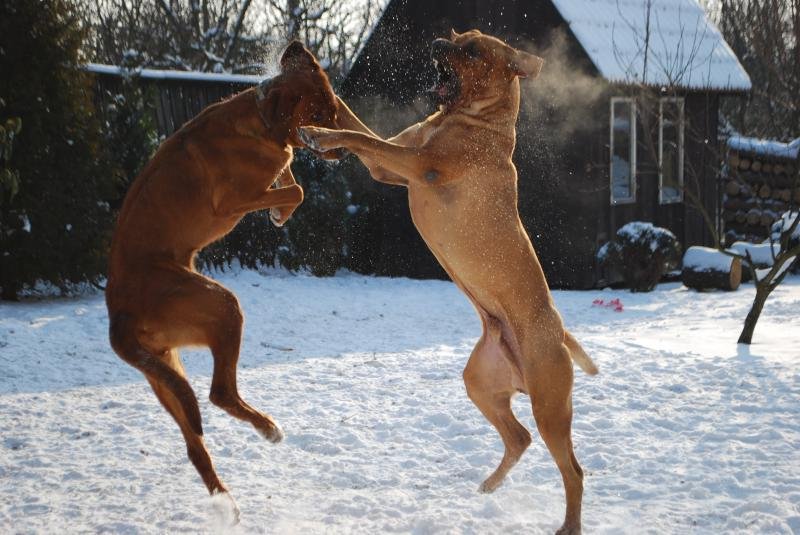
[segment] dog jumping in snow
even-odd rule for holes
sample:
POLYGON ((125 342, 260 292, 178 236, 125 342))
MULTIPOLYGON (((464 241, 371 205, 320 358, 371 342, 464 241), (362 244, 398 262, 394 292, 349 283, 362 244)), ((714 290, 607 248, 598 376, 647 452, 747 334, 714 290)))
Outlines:
MULTIPOLYGON (((235 417, 250 423, 268 440, 276 443, 284 437, 280 428, 270 416, 251 407, 238 394, 236 373, 242 333, 243 315, 236 296, 217 282, 199 274, 194 267, 194 256, 202 248, 225 235, 249 212, 269 209, 272 222, 281 226, 303 200, 303 190, 295 181, 290 169, 294 148, 304 146, 297 134, 297 126, 310 124, 337 128, 338 102, 327 77, 311 53, 295 41, 282 54, 280 75, 223 102, 211 106, 165 141, 129 189, 118 218, 110 254, 106 299, 110 322, 110 342, 117 355, 144 374, 162 405, 175 419, 185 440, 189 457, 211 494, 229 492, 218 476, 204 443, 199 404, 187 379, 177 349, 182 346, 209 346, 215 363, 209 400, 235 417)), ((341 150, 319 154, 327 158, 341 158, 341 150)))
POLYGON ((378 181, 407 187, 411 215, 417 229, 446 272, 474 305, 482 321, 483 334, 472 353, 463 374, 468 395, 501 436, 506 451, 497 469, 480 485, 480 491, 491 492, 497 488, 531 442, 530 432, 515 419, 510 401, 517 392, 529 393, 538 430, 562 474, 566 497, 565 520, 558 534, 580 534, 583 472, 575 456, 571 437, 573 360, 588 374, 597 374, 597 368, 572 335, 565 328, 551 296, 545 276, 517 211, 517 173, 512 161, 520 99, 520 78, 536 78, 544 62, 541 58, 513 48, 499 40, 474 30, 434 41, 431 52, 440 77, 434 90, 440 101, 440 110, 387 141, 379 138, 342 106, 340 124, 352 124, 350 131, 312 127, 301 128, 301 139, 319 151, 344 148, 357 155, 378 181))

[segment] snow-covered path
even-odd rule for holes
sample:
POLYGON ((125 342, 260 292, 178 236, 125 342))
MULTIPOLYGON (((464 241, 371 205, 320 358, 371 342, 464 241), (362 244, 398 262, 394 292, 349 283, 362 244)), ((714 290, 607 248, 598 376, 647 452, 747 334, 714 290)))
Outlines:
MULTIPOLYGON (((207 443, 223 480, 229 485, 243 513, 238 533, 495 533, 515 531, 551 534, 563 519, 563 493, 558 472, 538 437, 503 487, 491 496, 477 493, 477 486, 503 455, 499 437, 467 399, 460 374, 479 332, 479 321, 466 300, 451 283, 345 275, 329 279, 242 271, 218 277, 240 297, 247 319, 239 378, 244 399, 275 416, 287 432, 286 442, 274 446, 206 401, 212 362, 206 351, 183 351, 187 371, 200 399, 207 443)), ((585 472, 584 525, 586 533, 797 533, 800 525, 800 278, 792 277, 771 296, 749 350, 734 344, 753 295, 750 287, 734 293, 697 294, 672 284, 646 295, 620 292, 554 292, 565 321, 602 369, 594 379, 576 370, 574 441, 585 472), (591 303, 619 297, 625 309, 621 312, 591 303)), ((101 295, 0 305, 0 533, 108 532, 142 533, 231 531, 220 526, 216 508, 186 457, 181 435, 139 374, 119 360, 108 347, 105 309, 101 295)), ((524 424, 533 429, 528 398, 519 397, 514 406, 524 424)))

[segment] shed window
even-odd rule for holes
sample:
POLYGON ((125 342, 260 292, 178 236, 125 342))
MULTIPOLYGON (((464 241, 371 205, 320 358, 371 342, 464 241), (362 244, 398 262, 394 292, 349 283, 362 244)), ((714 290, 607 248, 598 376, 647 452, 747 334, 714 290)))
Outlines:
POLYGON ((679 202, 683 201, 684 169, 684 100, 680 98, 661 98, 659 104, 659 201, 663 204, 679 202))
POLYGON ((636 202, 636 108, 635 102, 632 98, 614 97, 611 99, 610 150, 610 176, 611 204, 619 204, 636 202))

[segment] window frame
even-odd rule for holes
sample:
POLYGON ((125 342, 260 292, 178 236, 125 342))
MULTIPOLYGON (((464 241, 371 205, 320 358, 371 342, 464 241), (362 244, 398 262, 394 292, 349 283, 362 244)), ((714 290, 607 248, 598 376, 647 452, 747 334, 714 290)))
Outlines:
POLYGON ((663 205, 670 204, 677 204, 684 201, 684 196, 685 138, 684 134, 685 124, 685 97, 661 97, 659 100, 659 146, 658 163, 659 187, 659 204, 663 205), (678 197, 665 198, 664 193, 663 159, 664 145, 664 102, 675 102, 679 104, 678 144, 678 197))
POLYGON ((609 155, 609 186, 610 190, 609 194, 610 202, 612 206, 636 203, 637 199, 637 111, 636 99, 630 97, 611 97, 610 102, 610 111, 609 124, 610 132, 609 155), (631 192, 630 196, 622 198, 616 198, 614 194, 614 179, 613 168, 614 146, 614 105, 621 102, 630 104, 630 121, 631 129, 629 137, 630 139, 630 171, 631 192))

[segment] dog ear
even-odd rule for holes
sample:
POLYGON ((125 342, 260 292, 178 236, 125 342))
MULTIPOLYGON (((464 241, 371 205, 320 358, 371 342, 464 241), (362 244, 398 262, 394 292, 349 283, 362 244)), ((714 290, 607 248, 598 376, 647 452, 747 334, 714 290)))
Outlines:
POLYGON ((294 40, 287 47, 283 53, 280 62, 283 71, 304 70, 319 68, 319 65, 311 52, 310 53, 300 41, 294 40))
POLYGON ((543 59, 535 55, 522 51, 515 51, 513 58, 510 65, 514 73, 521 78, 529 78, 534 79, 538 77, 544 63, 543 59))
POLYGON ((455 41, 460 35, 453 29, 451 27, 450 35, 450 39, 451 41, 455 41))
POLYGON ((261 105, 263 117, 272 132, 281 140, 286 139, 289 135, 295 110, 301 99, 301 95, 297 92, 285 86, 279 86, 270 89, 261 105))

